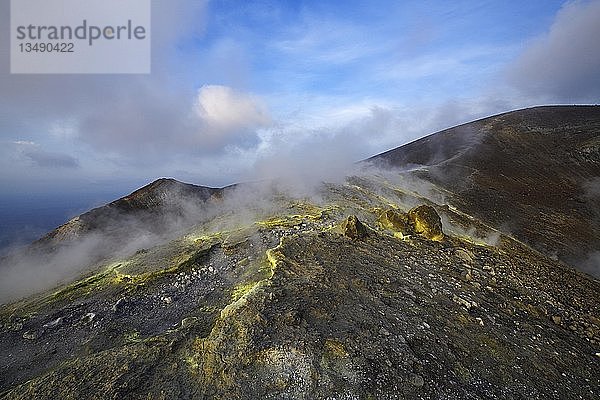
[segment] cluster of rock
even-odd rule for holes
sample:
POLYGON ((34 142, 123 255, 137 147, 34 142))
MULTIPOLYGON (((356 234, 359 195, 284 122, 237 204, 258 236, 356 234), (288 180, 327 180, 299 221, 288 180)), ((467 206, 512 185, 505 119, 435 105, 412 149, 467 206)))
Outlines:
MULTIPOLYGON (((393 232, 395 236, 403 239, 411 236, 418 235, 433 241, 442 241, 445 237, 443 232, 441 219, 439 215, 433 207, 428 205, 421 205, 411 209, 406 213, 396 209, 387 209, 379 214, 377 221, 382 228, 393 232)), ((365 238, 368 234, 368 229, 355 215, 351 215, 343 222, 341 227, 344 235, 354 240, 365 238)))
MULTIPOLYGON (((328 210, 302 215, 283 213, 243 228, 206 235, 192 235, 137 253, 113 269, 75 283, 50 296, 0 309, 0 399, 96 398, 99 392, 106 398, 198 398, 383 398, 462 398, 485 399, 526 398, 591 398, 598 385, 600 326, 597 295, 600 283, 577 273, 507 237, 498 247, 480 245, 452 236, 452 225, 443 230, 440 215, 428 204, 402 212, 399 199, 385 199, 371 194, 364 186, 335 187, 340 196, 328 210)), ((435 207, 453 222, 443 207, 435 207)))

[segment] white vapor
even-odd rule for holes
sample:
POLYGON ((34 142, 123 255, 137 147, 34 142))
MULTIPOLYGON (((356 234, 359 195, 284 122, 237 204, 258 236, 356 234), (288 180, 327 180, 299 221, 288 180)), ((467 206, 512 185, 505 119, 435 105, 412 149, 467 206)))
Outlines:
POLYGON ((208 126, 214 129, 213 133, 230 132, 242 129, 250 129, 269 125, 271 121, 265 106, 261 104, 257 98, 247 94, 239 93, 235 92, 232 88, 218 85, 208 85, 202 87, 198 92, 195 105, 198 116, 205 121, 208 126))
POLYGON ((600 35, 600 0, 567 2, 557 14, 554 22, 547 33, 533 41, 509 69, 508 73, 510 82, 520 91, 552 101, 587 102, 596 102, 600 97, 600 53, 598 42, 600 35))

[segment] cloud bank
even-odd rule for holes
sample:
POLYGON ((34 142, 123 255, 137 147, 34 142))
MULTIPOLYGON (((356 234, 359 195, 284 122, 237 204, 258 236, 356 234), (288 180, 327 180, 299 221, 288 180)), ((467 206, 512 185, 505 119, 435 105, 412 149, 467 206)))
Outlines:
POLYGON ((153 87, 144 86, 135 91, 125 95, 86 116, 81 122, 79 129, 80 139, 100 150, 115 153, 121 156, 145 160, 184 154, 197 156, 209 153, 219 153, 229 146, 246 148, 255 144, 258 140, 256 129, 270 125, 271 118, 259 99, 249 94, 237 91, 229 87, 217 85, 208 85, 200 88, 195 96, 187 100, 178 93, 170 94, 153 87))
POLYGON ((600 0, 592 1, 571 1, 566 3, 558 13, 548 32, 532 41, 531 43, 509 69, 509 81, 520 91, 530 95, 539 96, 561 102, 597 102, 600 97, 600 52, 598 42, 600 35, 600 0))
POLYGON ((16 142, 17 146, 21 149, 23 156, 28 159, 34 164, 39 167, 46 168, 75 168, 79 167, 79 161, 75 158, 67 154, 64 154, 46 151, 42 149, 34 143, 22 142, 16 142))
MULTIPOLYGON (((79 189, 94 181, 129 180, 126 192, 161 175, 202 184, 221 186, 241 180, 261 179, 276 173, 297 177, 330 179, 349 164, 449 126, 492 114, 546 102, 596 101, 600 94, 599 57, 594 41, 598 34, 600 0, 568 2, 556 14, 556 5, 524 4, 486 4, 476 8, 460 4, 447 5, 399 2, 384 9, 347 7, 326 3, 295 8, 286 3, 260 4, 182 0, 152 2, 152 74, 147 76, 9 75, 8 70, 8 35, 0 36, 0 142, 33 142, 35 147, 12 146, 0 150, 0 182, 5 188, 29 185, 30 189, 43 182, 71 180, 65 184, 79 189), (525 24, 532 29, 510 37, 511 25, 525 24), (527 44, 519 56, 517 44, 543 31, 548 31, 527 44), (427 23, 415 25, 415 16, 427 16, 427 23), (540 19, 525 14, 532 9, 539 9, 540 19), (511 13, 505 25, 493 23, 511 13)), ((9 27, 9 0, 0 0, 0 26, 9 27)))

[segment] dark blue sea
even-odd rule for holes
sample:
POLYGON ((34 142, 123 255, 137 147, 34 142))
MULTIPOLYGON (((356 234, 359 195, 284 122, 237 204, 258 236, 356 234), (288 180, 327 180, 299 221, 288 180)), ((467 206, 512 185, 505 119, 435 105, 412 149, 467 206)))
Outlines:
POLYGON ((84 194, 75 195, 71 193, 67 195, 54 194, 50 195, 24 195, 0 194, 0 255, 10 248, 30 243, 72 218, 89 210, 107 203, 122 196, 122 194, 84 194))

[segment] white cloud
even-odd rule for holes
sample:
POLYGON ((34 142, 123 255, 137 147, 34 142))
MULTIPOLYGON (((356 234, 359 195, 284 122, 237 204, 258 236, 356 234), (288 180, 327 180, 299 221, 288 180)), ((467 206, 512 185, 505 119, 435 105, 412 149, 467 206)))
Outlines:
MULTIPOLYGON (((333 19, 326 19, 313 15, 305 17, 302 24, 289 28, 284 39, 276 40, 271 43, 271 49, 291 56, 299 62, 309 64, 314 67, 348 64, 361 59, 366 59, 387 51, 394 45, 395 41, 390 39, 387 43, 383 42, 374 42, 372 37, 365 36, 365 27, 333 19)), ((375 28, 369 27, 371 34, 375 28)))
POLYGON ((508 73, 509 81, 520 90, 531 95, 559 102, 576 102, 597 101, 600 96, 600 48, 597 41, 600 36, 600 0, 567 2, 557 14, 554 22, 547 33, 535 39, 525 50, 514 64, 510 66, 508 73))
MULTIPOLYGON (((116 165, 112 160, 143 164, 164 164, 165 160, 185 153, 211 151, 228 143, 212 142, 204 147, 201 138, 202 121, 198 118, 191 118, 195 88, 188 83, 189 65, 181 61, 182 43, 199 38, 203 31, 206 0, 152 0, 152 75, 27 75, 9 74, 8 57, 0 62, 0 140, 25 136, 46 147, 68 147, 89 165, 86 155, 91 153, 101 159, 102 166, 89 173, 100 174, 108 168, 116 165)), ((0 0, 0 26, 10 27, 9 0, 0 0)), ((8 54, 9 40, 0 40, 0 54, 8 54)), ((36 154, 34 164, 51 162, 36 154)), ((15 175, 15 171, 0 172, 0 179, 15 175)), ((26 165, 16 174, 25 175, 26 165)), ((65 158, 61 165, 68 164, 65 158)))
POLYGON ((53 122, 50 127, 48 133, 54 138, 61 140, 69 140, 75 138, 77 134, 77 120, 73 118, 69 118, 65 119, 59 120, 53 122))
POLYGON ((252 129, 267 126, 272 122, 265 107, 257 97, 247 94, 234 91, 232 88, 218 85, 206 85, 199 90, 195 104, 196 113, 205 123, 210 128, 209 133, 214 134, 224 134, 241 130, 252 129))
POLYGON ((112 153, 126 158, 132 156, 132 164, 152 163, 158 159, 161 163, 180 156, 196 156, 222 153, 230 146, 246 148, 255 146, 258 141, 256 130, 269 125, 271 119, 267 110, 258 97, 223 86, 203 86, 194 97, 186 99, 179 94, 159 90, 153 86, 140 85, 136 90, 121 96, 113 102, 91 111, 83 120, 79 128, 80 138, 98 150, 112 153))
MULTIPOLYGON (((27 138, 41 144, 46 151, 69 153, 81 160, 82 168, 72 168, 70 173, 115 180, 115 171, 138 179, 184 173, 198 183, 227 184, 239 179, 253 166, 271 172, 329 170, 404 143, 430 132, 491 112, 505 111, 513 106, 479 98, 472 86, 490 85, 488 77, 515 51, 510 43, 492 44, 469 37, 464 44, 432 47, 432 36, 441 37, 443 29, 434 15, 425 27, 420 17, 412 33, 401 35, 408 18, 401 18, 401 8, 391 7, 378 25, 362 14, 351 18, 343 14, 321 12, 307 7, 290 18, 277 14, 278 6, 244 5, 215 14, 205 18, 205 13, 214 10, 204 0, 153 0, 153 74, 148 76, 23 76, 7 74, 7 62, 0 68, 0 139, 27 138), (248 21, 247 11, 261 15, 248 21), (210 28, 210 35, 202 36, 204 28, 210 28), (249 93, 248 86, 260 96, 249 93), (468 100, 455 98, 470 95, 468 100)), ((21 153, 18 174, 6 167, 0 177, 25 175, 27 166, 39 174, 43 168, 34 168, 41 163, 70 164, 66 157, 44 158, 38 153, 27 158, 21 153)), ((0 22, 8 22, 8 0, 0 0, 0 22)), ((452 17, 453 31, 463 27, 462 19, 452 17)), ((0 53, 7 51, 8 42, 0 40, 0 53)), ((53 179, 60 179, 68 171, 64 169, 53 179)))
POLYGON ((299 191, 321 181, 336 181, 352 171, 354 163, 386 150, 397 147, 423 136, 454 125, 508 110, 512 105, 492 96, 435 103, 393 104, 380 101, 349 103, 342 104, 342 99, 316 100, 316 104, 306 113, 311 115, 300 123, 279 124, 260 133, 260 144, 256 149, 241 151, 238 159, 229 161, 240 171, 247 170, 246 175, 240 175, 242 180, 258 180, 282 177, 299 191), (321 105, 339 103, 338 107, 325 107, 321 105))
POLYGON ((450 75, 457 79, 473 73, 476 67, 481 73, 483 68, 493 69, 497 67, 497 63, 503 62, 507 56, 514 52, 514 46, 471 46, 460 49, 445 49, 432 53, 424 54, 414 57, 398 59, 382 63, 375 68, 376 77, 383 80, 406 81, 427 78, 434 76, 445 77, 450 75), (495 63, 490 63, 491 59, 495 63))
POLYGON ((60 152, 49 151, 43 148, 38 144, 32 141, 18 140, 11 143, 13 150, 12 156, 16 158, 17 162, 27 162, 37 167, 46 168, 79 168, 79 161, 70 155, 60 152))

